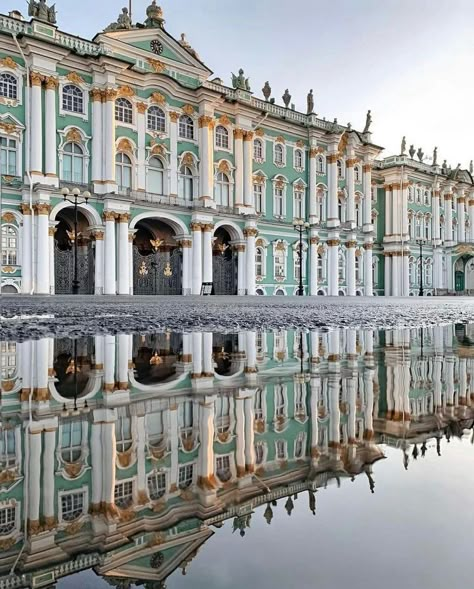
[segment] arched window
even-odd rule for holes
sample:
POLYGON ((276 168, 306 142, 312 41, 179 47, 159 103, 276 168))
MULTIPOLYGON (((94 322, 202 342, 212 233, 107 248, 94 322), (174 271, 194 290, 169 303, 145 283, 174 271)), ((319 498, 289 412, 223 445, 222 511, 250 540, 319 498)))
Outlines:
POLYGON ((217 205, 226 206, 230 206, 230 182, 228 176, 224 173, 220 172, 217 176, 216 186, 215 191, 215 200, 217 205))
POLYGON ((220 125, 219 124, 216 128, 215 134, 216 140, 216 147, 218 148, 229 149, 229 135, 228 131, 224 126, 220 125))
POLYGON ((152 157, 149 161, 148 169, 147 182, 147 191, 150 193, 160 195, 164 195, 164 167, 162 161, 156 157, 152 157))
POLYGON ((425 190, 424 195, 424 204, 429 206, 430 204, 430 192, 427 190, 425 190))
POLYGON ((356 183, 360 183, 361 181, 361 177, 360 168, 359 166, 355 166, 354 171, 354 179, 356 183))
POLYGON ((420 240, 423 236, 423 218, 421 214, 418 214, 416 218, 416 238, 420 240))
POLYGON ((294 204, 293 217, 296 219, 304 219, 305 215, 304 200, 304 192, 297 188, 294 192, 294 204))
POLYGON ((9 73, 4 73, 0 75, 0 96, 5 98, 12 99, 16 100, 18 95, 18 82, 16 77, 9 73))
POLYGON ((258 247, 256 248, 255 259, 255 266, 256 276, 258 277, 262 277, 265 275, 264 260, 265 255, 265 251, 263 247, 258 247))
POLYGON ((187 166, 181 166, 180 170, 179 179, 179 186, 178 184, 180 198, 190 201, 192 201, 194 196, 194 183, 193 174, 191 168, 187 166))
POLYGON ((414 239, 415 237, 415 219, 413 211, 408 211, 408 215, 409 233, 410 239, 414 239))
POLYGON ((346 221, 345 220, 345 200, 343 196, 341 194, 338 199, 338 216, 341 223, 346 221))
POLYGON ((158 132, 164 133, 166 129, 166 119, 165 114, 163 110, 157 106, 152 106, 148 109, 147 118, 147 125, 148 129, 153 131, 158 132))
POLYGON ((414 187, 410 186, 408 188, 408 202, 413 202, 414 200, 414 193, 413 188, 414 187))
POLYGON ((190 116, 186 115, 182 115, 179 119, 179 137, 185 139, 190 140, 194 140, 194 124, 193 120, 190 116))
POLYGON ((128 124, 133 124, 133 108, 132 103, 128 100, 122 97, 121 97, 116 100, 115 105, 115 120, 121 122, 128 124))
POLYGON ((304 432, 300 432, 297 437, 295 443, 295 458, 300 459, 303 457, 303 453, 304 447, 305 437, 304 432))
POLYGON ((0 137, 0 173, 11 176, 17 176, 17 140, 6 137, 0 137))
POLYGON ((123 189, 130 189, 132 186, 132 164, 130 159, 128 155, 122 152, 116 154, 115 162, 116 160, 116 181, 118 186, 123 189))
POLYGON ((215 417, 216 429, 218 434, 222 434, 228 432, 230 428, 230 408, 229 397, 225 395, 219 395, 216 400, 215 405, 215 417))
POLYGON ((64 181, 83 184, 85 183, 84 174, 84 153, 82 148, 79 144, 70 142, 65 145, 63 151, 63 157, 62 178, 64 181))
POLYGON ((0 430, 0 467, 3 469, 8 469, 12 467, 16 464, 16 444, 15 429, 13 428, 9 429, 5 428, 0 430))
POLYGON ((62 109, 65 111, 83 114, 84 110, 84 102, 83 91, 75 85, 68 84, 63 87, 62 94, 62 109))
POLYGON ((62 428, 61 453, 62 460, 67 463, 74 463, 80 460, 82 453, 82 422, 78 420, 63 423, 62 428))
POLYGON ((9 266, 14 266, 18 265, 18 249, 19 245, 18 234, 18 230, 14 226, 3 224, 1 229, 2 255, 2 265, 9 266))
POLYGON ((372 277, 374 286, 378 284, 378 257, 374 256, 372 264, 372 277))
POLYGON ((359 196, 359 198, 355 200, 355 216, 356 226, 358 226, 358 227, 362 225, 362 204, 359 196))
POLYGON ((424 218, 424 239, 429 240, 430 240, 431 236, 431 217, 427 214, 424 218))
POLYGON ((259 139, 255 139, 253 144, 254 152, 253 154, 254 160, 262 162, 264 158, 263 142, 259 139))
POLYGON ((319 189, 317 193, 317 199, 319 214, 319 221, 322 222, 326 220, 326 203, 325 192, 323 189, 319 189))
POLYGON ((337 160, 337 175, 339 179, 342 179, 344 177, 343 174, 343 165, 341 160, 337 160))
POLYGON ((411 284, 415 284, 416 282, 416 270, 415 261, 413 257, 409 257, 409 283, 411 284))
POLYGON ((276 449, 277 459, 280 460, 285 460, 286 458, 286 445, 285 441, 280 439, 281 440, 277 440, 276 445, 276 449))
POLYGON ((432 263, 431 259, 427 259, 425 263, 425 283, 428 287, 432 285, 432 263))
POLYGON ((416 190, 416 202, 417 204, 421 204, 422 200, 421 195, 421 190, 422 189, 418 188, 416 190))
POLYGON ((155 471, 148 475, 147 482, 149 496, 151 500, 157 500, 164 496, 166 492, 167 487, 166 476, 166 472, 157 472, 155 471))
POLYGON ((297 169, 303 169, 303 161, 304 161, 303 157, 303 153, 300 149, 296 149, 298 150, 295 150, 294 159, 294 167, 297 169))
POLYGON ((276 144, 274 150, 274 163, 278 165, 283 165, 284 163, 284 149, 283 145, 279 144, 276 144))
POLYGON ((317 161, 317 172, 323 174, 325 171, 325 164, 324 157, 322 156, 318 156, 317 161))
POLYGON ((216 474, 220 481, 224 483, 230 480, 232 476, 230 465, 230 458, 227 454, 227 456, 218 456, 216 459, 216 474))

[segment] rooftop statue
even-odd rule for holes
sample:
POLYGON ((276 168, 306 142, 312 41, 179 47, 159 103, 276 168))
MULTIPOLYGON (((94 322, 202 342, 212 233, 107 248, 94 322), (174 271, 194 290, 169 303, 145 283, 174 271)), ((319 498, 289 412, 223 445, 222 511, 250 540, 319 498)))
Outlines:
POLYGON ((288 89, 286 89, 284 94, 282 97, 282 99, 284 103, 286 108, 288 108, 290 104, 291 100, 291 96, 288 89))
POLYGON ((438 150, 437 146, 436 148, 435 146, 433 153, 433 160, 432 164, 433 166, 437 166, 438 150))
POLYGON ((132 22, 128 12, 128 8, 122 8, 122 13, 118 17, 117 21, 110 24, 105 30, 105 32, 111 31, 124 30, 130 30, 132 27, 132 22))
POLYGON ((416 150, 413 144, 411 146, 410 144, 409 154, 411 159, 413 159, 415 155, 416 151, 416 150))
POLYGON ((250 89, 249 79, 244 77, 244 71, 245 70, 241 69, 239 71, 239 75, 237 76, 232 73, 232 80, 233 88, 239 90, 243 90, 248 92, 252 91, 250 89))
POLYGON ((421 147, 420 147, 417 152, 417 156, 420 162, 422 162, 423 161, 424 153, 421 147))
POLYGON ((48 7, 45 0, 40 0, 37 2, 34 0, 29 1, 28 11, 28 15, 38 19, 51 24, 56 24, 56 14, 55 5, 48 7))
POLYGON ((270 86, 268 81, 267 81, 262 89, 262 92, 265 99, 267 101, 270 99, 272 90, 270 86))
POLYGON ((311 89, 307 97, 307 114, 312 114, 314 111, 314 99, 313 90, 311 89))
POLYGON ((165 21, 163 17, 163 12, 160 6, 157 7, 156 0, 152 0, 152 4, 147 7, 146 14, 147 18, 144 23, 145 27, 150 28, 163 28, 165 21))
POLYGON ((181 33, 181 39, 179 40, 179 44, 184 48, 192 55, 197 59, 200 60, 198 53, 194 50, 188 41, 187 41, 185 33, 181 33))
POLYGON ((371 110, 368 110, 366 118, 366 122, 365 127, 363 133, 367 133, 370 132, 369 130, 372 123, 372 121, 371 110))
POLYGON ((471 175, 474 173, 474 164, 473 160, 471 160, 469 166, 469 171, 471 175))
POLYGON ((401 156, 404 156, 406 151, 406 136, 403 136, 401 146, 401 156))

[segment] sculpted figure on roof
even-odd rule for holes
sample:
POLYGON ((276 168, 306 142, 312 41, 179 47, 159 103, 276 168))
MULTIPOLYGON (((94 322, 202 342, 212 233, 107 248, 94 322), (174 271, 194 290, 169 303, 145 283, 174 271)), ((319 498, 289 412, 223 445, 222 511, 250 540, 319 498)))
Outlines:
POLYGON ((111 23, 105 30, 106 31, 128 30, 132 28, 132 22, 128 12, 128 8, 124 7, 116 22, 111 23))
POLYGON ((160 6, 156 5, 156 0, 152 0, 152 3, 147 7, 146 14, 147 18, 144 24, 146 28, 163 28, 164 23, 163 12, 160 6))
POLYGON ((51 24, 56 24, 56 14, 55 5, 48 7, 45 0, 40 0, 37 2, 34 0, 29 1, 28 11, 28 15, 38 19, 51 24))

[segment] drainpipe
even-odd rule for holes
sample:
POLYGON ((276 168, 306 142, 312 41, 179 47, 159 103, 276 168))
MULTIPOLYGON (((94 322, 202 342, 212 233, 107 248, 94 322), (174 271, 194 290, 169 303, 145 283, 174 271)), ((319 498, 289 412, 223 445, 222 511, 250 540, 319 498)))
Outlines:
POLYGON ((35 253, 34 236, 34 211, 32 202, 33 198, 33 189, 32 178, 30 172, 30 157, 31 141, 30 106, 30 67, 23 51, 18 41, 16 32, 11 34, 19 52, 23 58, 26 70, 25 101, 25 115, 26 135, 27 143, 25 151, 25 172, 28 178, 29 184, 29 206, 31 214, 31 286, 30 295, 34 294, 35 286, 34 257, 35 253))

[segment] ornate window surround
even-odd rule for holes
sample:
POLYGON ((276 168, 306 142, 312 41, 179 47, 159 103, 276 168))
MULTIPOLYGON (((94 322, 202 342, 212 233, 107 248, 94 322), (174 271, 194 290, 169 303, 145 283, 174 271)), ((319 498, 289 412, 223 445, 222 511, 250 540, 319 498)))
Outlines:
POLYGON ((89 108, 90 102, 89 91, 92 87, 84 81, 79 75, 73 77, 70 73, 68 76, 59 76, 58 93, 58 115, 61 117, 72 116, 85 121, 89 121, 89 108), (62 99, 64 86, 73 85, 79 88, 83 94, 83 113, 79 113, 68 111, 63 109, 63 103, 62 99))
POLYGON ((17 107, 23 105, 23 97, 25 68, 8 58, 0 60, 0 73, 7 73, 15 77, 17 81, 17 99, 12 99, 4 97, 0 97, 0 103, 9 107, 17 107))
POLYGON ((65 145, 69 143, 77 143, 83 149, 83 172, 84 184, 88 184, 90 159, 90 152, 88 146, 91 137, 87 135, 84 131, 78 127, 70 125, 62 130, 58 131, 60 138, 60 143, 58 149, 58 156, 59 178, 63 179, 64 149, 65 145))

